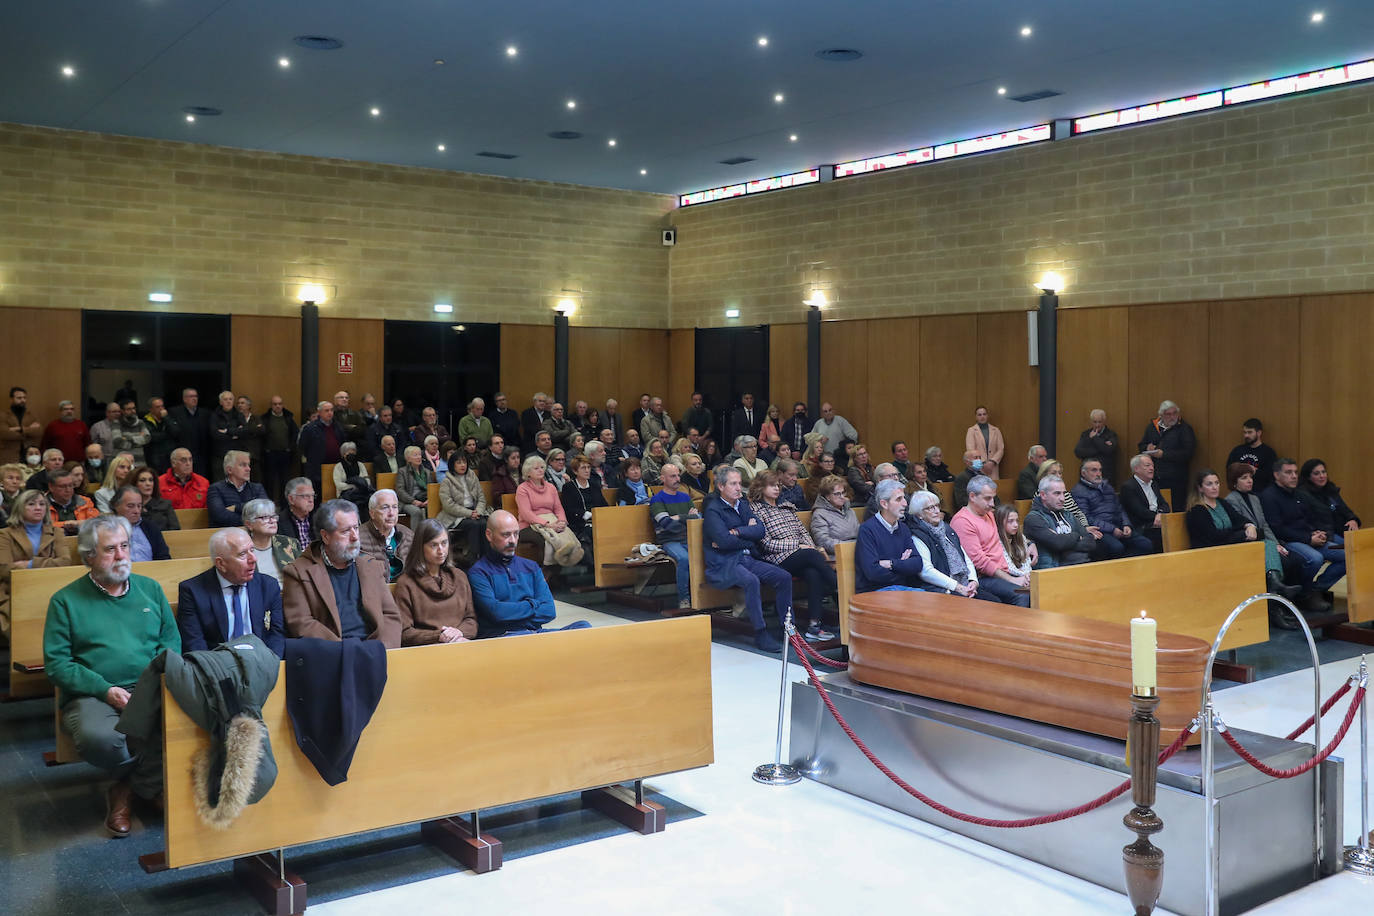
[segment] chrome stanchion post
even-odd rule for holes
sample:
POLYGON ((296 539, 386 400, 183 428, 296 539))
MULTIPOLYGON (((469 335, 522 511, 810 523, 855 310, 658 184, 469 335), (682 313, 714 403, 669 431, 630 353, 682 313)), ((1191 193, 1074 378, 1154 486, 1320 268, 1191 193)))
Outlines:
MULTIPOLYGON (((1344 848, 1344 869, 1364 875, 1374 875, 1374 853, 1370 846, 1368 773, 1370 764, 1368 753, 1368 698, 1366 694, 1359 714, 1360 730, 1360 833, 1358 843, 1344 848)), ((1358 675, 1357 687, 1368 687, 1368 671, 1366 659, 1362 657, 1358 675)))
POLYGON ((1204 830, 1206 841, 1204 864, 1205 906, 1204 913, 1208 916, 1219 916, 1219 845, 1217 833, 1214 762, 1215 711, 1209 689, 1205 698, 1202 715, 1202 742, 1201 749, 1204 805, 1204 830))
POLYGON ((768 785, 789 785, 800 781, 802 777, 796 768, 782 762, 782 748, 787 706, 788 673, 787 668, 790 639, 796 632, 790 609, 783 619, 784 636, 780 653, 781 668, 778 721, 774 761, 757 767, 751 775, 754 781, 768 785))

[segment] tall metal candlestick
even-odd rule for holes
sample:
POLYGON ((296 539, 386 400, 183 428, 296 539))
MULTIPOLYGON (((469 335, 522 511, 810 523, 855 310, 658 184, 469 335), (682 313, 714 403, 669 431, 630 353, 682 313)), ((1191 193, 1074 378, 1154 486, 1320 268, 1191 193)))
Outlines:
POLYGON ((1153 689, 1149 695, 1131 695, 1132 715, 1128 723, 1127 744, 1132 783, 1133 808, 1122 818, 1125 826, 1137 835, 1137 839, 1123 848, 1123 859, 1127 890, 1135 916, 1150 916, 1162 891, 1164 854, 1149 838, 1163 829, 1162 821, 1152 808, 1156 795, 1159 747, 1159 721, 1153 713, 1161 701, 1153 689))

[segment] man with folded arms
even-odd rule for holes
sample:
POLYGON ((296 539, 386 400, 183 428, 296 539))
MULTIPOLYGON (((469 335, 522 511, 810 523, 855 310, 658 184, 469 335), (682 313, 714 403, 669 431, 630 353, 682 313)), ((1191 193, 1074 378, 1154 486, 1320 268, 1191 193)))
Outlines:
POLYGON ((131 827, 131 795, 155 801, 162 791, 162 759, 160 746, 132 747, 115 726, 143 669, 162 651, 182 649, 176 622, 161 586, 153 579, 131 573, 129 524, 120 516, 103 516, 84 523, 79 536, 78 552, 89 574, 62 588, 50 599, 44 633, 45 673, 60 692, 62 729, 71 735, 80 758, 114 776, 117 781, 109 791, 105 826, 114 838, 128 837, 131 827))

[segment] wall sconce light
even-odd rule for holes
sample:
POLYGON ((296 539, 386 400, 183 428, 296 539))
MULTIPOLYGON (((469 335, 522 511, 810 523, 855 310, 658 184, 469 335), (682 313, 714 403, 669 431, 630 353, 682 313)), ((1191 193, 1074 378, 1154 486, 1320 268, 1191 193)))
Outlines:
POLYGON ((564 298, 559 300, 555 306, 555 311, 565 317, 570 317, 576 309, 577 305, 576 301, 570 298, 564 298))
POLYGON ((1051 271, 1047 271, 1042 277, 1038 283, 1034 284, 1034 288, 1044 293, 1052 293, 1062 292, 1065 286, 1063 278, 1057 272, 1051 271))
POLYGON ((169 293, 161 293, 155 292, 148 294, 147 298, 149 302, 160 303, 169 303, 173 301, 173 296, 169 293))
POLYGON ((453 305, 448 303, 435 303, 433 306, 433 312, 444 314, 449 314, 453 312, 453 305))
POLYGON ((315 284, 308 284, 301 287, 298 294, 298 299, 304 304, 318 305, 325 302, 327 294, 323 286, 315 284))
POLYGON ((809 298, 803 300, 803 303, 815 309, 821 309, 829 305, 827 296, 824 290, 818 289, 813 289, 809 298))
POLYGON ((739 308, 729 308, 725 310, 725 317, 728 319, 738 319, 741 313, 739 308))

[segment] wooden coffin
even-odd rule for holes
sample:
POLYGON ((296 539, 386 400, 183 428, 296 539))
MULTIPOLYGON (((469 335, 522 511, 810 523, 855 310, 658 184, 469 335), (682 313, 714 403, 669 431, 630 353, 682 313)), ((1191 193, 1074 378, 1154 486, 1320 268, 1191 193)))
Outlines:
MULTIPOLYGON (((850 676, 860 682, 1124 740, 1130 708, 1131 674, 1129 623, 1114 623, 927 592, 878 592, 855 595, 850 604, 850 676)), ((1210 646, 1191 636, 1159 633, 1157 662, 1161 745, 1170 745, 1198 712, 1200 691, 1210 646)))

